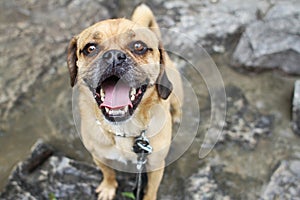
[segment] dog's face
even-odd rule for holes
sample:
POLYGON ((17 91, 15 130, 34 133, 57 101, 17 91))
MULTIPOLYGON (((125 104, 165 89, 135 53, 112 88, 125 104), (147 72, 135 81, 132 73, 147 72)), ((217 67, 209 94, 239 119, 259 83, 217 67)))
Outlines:
POLYGON ((68 64, 71 80, 71 85, 82 84, 82 87, 88 87, 96 105, 107 120, 114 122, 124 121, 130 118, 141 103, 154 97, 144 95, 147 90, 155 90, 160 98, 167 99, 172 90, 172 85, 168 79, 165 72, 164 59, 165 53, 155 32, 148 28, 139 26, 131 21, 124 19, 117 19, 115 20, 108 20, 100 22, 86 29, 80 34, 72 39, 68 48, 68 64))

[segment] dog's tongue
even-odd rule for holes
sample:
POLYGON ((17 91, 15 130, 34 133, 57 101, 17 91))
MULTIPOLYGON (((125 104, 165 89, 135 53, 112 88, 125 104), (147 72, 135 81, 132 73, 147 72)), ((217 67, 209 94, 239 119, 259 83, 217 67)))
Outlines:
POLYGON ((102 107, 107 107, 111 109, 118 109, 124 107, 128 105, 132 108, 132 104, 129 98, 130 87, 122 81, 121 80, 116 83, 112 81, 106 82, 102 85, 103 89, 105 93, 105 97, 104 102, 99 106, 102 107))

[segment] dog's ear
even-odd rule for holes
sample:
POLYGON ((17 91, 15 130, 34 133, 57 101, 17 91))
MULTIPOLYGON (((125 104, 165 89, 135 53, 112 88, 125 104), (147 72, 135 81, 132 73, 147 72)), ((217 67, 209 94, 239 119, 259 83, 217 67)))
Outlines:
POLYGON ((167 99, 171 93, 173 89, 173 85, 172 84, 168 78, 166 71, 165 61, 167 56, 165 51, 163 48, 161 42, 160 45, 159 49, 160 55, 160 73, 157 79, 156 84, 157 89, 159 96, 163 99, 167 99))
POLYGON ((76 78, 78 69, 76 62, 77 62, 77 57, 76 53, 77 49, 77 37, 73 37, 70 42, 68 48, 67 59, 67 63, 69 71, 70 77, 71 86, 73 87, 74 86, 76 82, 76 78))
POLYGON ((137 6, 133 12, 131 19, 134 22, 148 28, 155 33, 155 34, 160 41, 161 35, 160 30, 158 25, 153 14, 153 13, 150 8, 146 5, 142 3, 138 6, 137 6))
MULTIPOLYGON (((139 4, 133 12, 131 20, 134 22, 148 28, 155 34, 159 41, 161 41, 161 34, 159 27, 151 10, 148 6, 144 4, 139 4)), ((165 69, 166 52, 163 48, 162 43, 160 42, 159 46, 160 56, 160 73, 157 79, 156 84, 157 89, 159 96, 163 99, 167 99, 171 93, 173 89, 173 85, 172 84, 169 80, 165 69)))

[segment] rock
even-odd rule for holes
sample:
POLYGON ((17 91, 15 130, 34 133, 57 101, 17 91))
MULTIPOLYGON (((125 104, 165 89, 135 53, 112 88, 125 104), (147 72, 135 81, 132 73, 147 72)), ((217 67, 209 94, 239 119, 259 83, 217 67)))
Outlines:
POLYGON ((294 174, 300 178, 300 160, 292 160, 294 161, 290 161, 290 169, 292 173, 293 171, 293 175, 294 174))
POLYGON ((276 3, 267 13, 263 20, 256 21, 248 25, 239 42, 233 54, 233 60, 232 64, 237 67, 244 66, 253 69, 279 69, 290 74, 300 74, 300 22, 300 5, 299 1, 285 1, 276 3))
MULTIPOLYGON (((94 166, 82 162, 76 161, 61 155, 53 150, 52 148, 40 141, 38 141, 35 145, 30 156, 26 161, 19 163, 11 175, 8 183, 3 193, 0 194, 0 200, 28 199, 85 199, 89 200, 98 198, 95 191, 102 178, 101 172, 94 166)), ((118 190, 117 199, 121 199, 125 200, 126 198, 122 196, 121 192, 132 192, 132 189, 135 185, 135 176, 132 174, 118 174, 117 178, 119 182, 119 186, 118 190)))
POLYGON ((299 160, 293 160, 291 161, 282 161, 271 177, 270 181, 267 185, 261 196, 261 200, 278 199, 299 199, 300 195, 300 186, 299 165, 299 160), (294 168, 297 167, 297 169, 294 168), (296 174, 295 172, 296 169, 296 174))
POLYGON ((214 179, 213 174, 214 176, 214 171, 212 167, 210 166, 206 166, 205 168, 199 169, 197 173, 193 174, 190 178, 187 179, 186 183, 185 200, 230 200, 230 196, 224 195, 218 185, 214 179))
MULTIPOLYGON (((260 113, 254 106, 250 105, 243 92, 240 88, 232 85, 229 85, 225 87, 227 99, 227 105, 226 109, 227 113, 225 123, 222 134, 218 139, 218 144, 229 142, 229 141, 237 143, 242 146, 249 149, 254 149, 258 141, 259 137, 267 136, 272 132, 273 122, 274 120, 272 115, 265 115, 260 113)), ((209 140, 214 141, 214 137, 209 140)))
POLYGON ((182 48, 187 46, 192 47, 196 44, 200 44, 210 53, 223 53, 234 46, 236 40, 239 36, 246 25, 256 20, 256 16, 258 12, 264 13, 269 4, 265 1, 254 0, 254 2, 249 0, 245 1, 238 0, 230 1, 223 0, 215 1, 197 1, 190 0, 186 1, 165 1, 162 5, 166 8, 167 13, 162 14, 163 17, 158 17, 161 27, 166 28, 173 34, 168 33, 163 39, 175 47, 175 46, 182 48), (178 40, 176 35, 181 34, 187 35, 185 40, 178 40))
POLYGON ((1 2, 0 11, 5 17, 0 19, 0 54, 4 56, 0 57, 0 118, 5 120, 14 106, 20 105, 25 94, 34 86, 39 85, 41 80, 55 77, 59 71, 67 72, 66 63, 66 49, 69 39, 83 29, 97 21, 110 17, 109 11, 100 3, 92 0, 82 1, 64 1, 56 0, 49 2, 34 1, 20 2, 1 2))
POLYGON ((293 130, 296 134, 300 135, 300 80, 297 80, 295 83, 294 90, 292 111, 292 126, 293 130))

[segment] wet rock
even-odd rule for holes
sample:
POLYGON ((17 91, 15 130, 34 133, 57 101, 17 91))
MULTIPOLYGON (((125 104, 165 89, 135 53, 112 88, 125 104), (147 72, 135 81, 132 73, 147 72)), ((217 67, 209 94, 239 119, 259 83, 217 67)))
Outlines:
POLYGON ((261 197, 262 200, 277 199, 299 199, 300 193, 300 179, 299 168, 300 170, 299 160, 293 160, 291 161, 282 161, 279 166, 276 170, 271 177, 270 181, 267 185, 262 194, 261 197))
POLYGON ((290 74, 300 74, 300 69, 299 65, 300 61, 300 5, 299 1, 287 1, 281 2, 279 1, 269 10, 263 19, 252 23, 247 27, 240 40, 233 54, 233 65, 238 66, 244 66, 253 69, 279 69, 290 74))
POLYGON ((240 0, 230 1, 223 0, 215 1, 197 1, 190 0, 186 1, 165 1, 163 4, 167 11, 162 17, 158 17, 161 26, 177 33, 186 35, 186 40, 178 40, 175 34, 167 34, 163 41, 168 41, 173 45, 181 48, 186 47, 191 47, 196 44, 200 44, 209 52, 214 53, 212 52, 222 53, 234 46, 237 36, 239 36, 246 25, 256 20, 256 16, 258 12, 264 13, 269 4, 265 1, 238 1, 240 0))
MULTIPOLYGON (((9 182, 4 191, 0 196, 0 199, 4 200, 25 199, 85 199, 89 200, 98 198, 95 191, 101 180, 102 176, 101 172, 94 166, 81 162, 73 160, 64 156, 60 155, 45 144, 39 140, 34 147, 30 156, 26 161, 19 163, 9 178, 9 182)), ((125 200, 126 198, 122 196, 121 192, 131 192, 135 182, 135 176, 128 174, 124 175, 120 173, 117 178, 119 182, 118 195, 117 199, 121 199, 125 200)))
POLYGON ((184 199, 187 200, 230 200, 229 196, 223 194, 221 189, 219 187, 213 176, 214 176, 214 171, 212 167, 210 166, 204 167, 206 168, 201 169, 196 173, 189 178, 186 182, 186 191, 185 193, 186 195, 184 199))
POLYGON ((0 53, 2 56, 0 58, 0 118, 3 119, 7 117, 13 107, 22 103, 22 99, 27 92, 34 87, 41 83, 39 81, 53 77, 59 73, 66 72, 66 49, 68 42, 72 36, 78 33, 84 28, 92 24, 97 21, 110 17, 109 11, 99 2, 91 0, 85 1, 62 1, 58 0, 45 2, 32 0, 25 2, 13 1, 0 3, 0 11, 5 17, 0 16, 0 53))
POLYGON ((244 95, 241 89, 235 86, 230 85, 226 87, 227 103, 227 114, 224 127, 223 132, 221 136, 218 141, 222 143, 222 142, 231 141, 235 142, 247 148, 253 149, 256 145, 259 137, 266 136, 272 132, 273 116, 261 114, 257 109, 250 104, 244 95))
POLYGON ((296 134, 300 135, 300 80, 298 80, 295 82, 294 91, 293 99, 292 116, 292 126, 293 130, 296 134))

